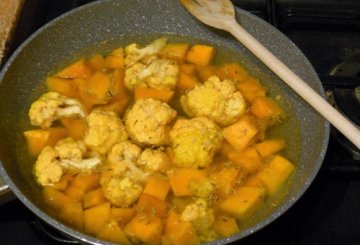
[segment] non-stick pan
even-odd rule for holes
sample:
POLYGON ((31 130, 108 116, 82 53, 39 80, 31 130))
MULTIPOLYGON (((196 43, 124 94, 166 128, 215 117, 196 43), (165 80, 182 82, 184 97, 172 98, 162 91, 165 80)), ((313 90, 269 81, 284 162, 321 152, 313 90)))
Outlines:
MULTIPOLYGON (((277 205, 269 205, 255 216, 242 231, 229 238, 214 242, 210 244, 226 244, 245 237, 272 222, 294 204, 309 186, 319 170, 325 154, 329 135, 329 124, 240 44, 227 34, 207 27, 197 21, 175 0, 107 0, 96 2, 67 13, 48 24, 31 36, 13 55, 5 65, 0 76, 0 153, 1 161, 0 172, 4 181, 21 201, 39 217, 69 236, 82 242, 95 244, 101 241, 72 229, 52 217, 41 198, 41 190, 32 177, 31 169, 35 159, 31 159, 27 156, 23 131, 30 128, 27 112, 32 101, 45 91, 44 77, 80 57, 87 57, 97 52, 105 53, 117 47, 136 41, 144 44, 159 36, 168 36, 171 41, 181 41, 206 43, 216 46, 219 53, 223 53, 227 59, 240 62, 269 89, 269 93, 279 99, 288 116, 286 121, 281 127, 275 128, 272 133, 284 136, 288 143, 284 153, 296 166, 296 171, 287 189, 279 196, 271 201, 277 205)), ((243 26, 318 92, 324 95, 321 84, 312 66, 296 46, 280 32, 267 23, 247 12, 237 9, 237 19, 243 26)))

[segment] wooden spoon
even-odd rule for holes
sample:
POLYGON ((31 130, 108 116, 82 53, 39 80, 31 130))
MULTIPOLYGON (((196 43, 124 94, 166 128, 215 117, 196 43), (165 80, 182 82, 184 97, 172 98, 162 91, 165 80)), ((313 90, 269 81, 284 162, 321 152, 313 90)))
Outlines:
POLYGON ((230 32, 234 36, 247 48, 286 83, 289 86, 315 109, 356 146, 360 149, 360 133, 359 129, 333 107, 305 82, 292 71, 281 61, 258 41, 240 25, 236 22, 234 7, 230 0, 180 0, 189 12, 202 22, 210 26, 230 32))

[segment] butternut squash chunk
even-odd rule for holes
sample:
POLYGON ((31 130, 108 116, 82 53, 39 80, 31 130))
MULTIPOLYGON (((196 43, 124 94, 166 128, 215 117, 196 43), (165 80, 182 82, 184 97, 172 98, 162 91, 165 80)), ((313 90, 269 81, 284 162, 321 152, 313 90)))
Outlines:
POLYGON ((216 75, 218 75, 218 72, 217 67, 213 66, 206 66, 204 67, 198 67, 198 71, 199 77, 201 81, 201 82, 205 82, 210 77, 216 75))
POLYGON ((179 92, 183 92, 187 90, 192 89, 199 83, 196 77, 187 74, 183 72, 180 72, 178 81, 176 87, 181 91, 179 92))
POLYGON ((221 202, 219 206, 220 210, 231 215, 240 220, 245 220, 249 217, 254 214, 263 203, 265 193, 265 189, 260 187, 254 187, 242 186, 232 195, 231 195, 221 202))
POLYGON ((117 95, 113 96, 111 100, 106 104, 104 105, 99 105, 95 107, 104 110, 113 111, 118 114, 123 114, 130 101, 130 96, 127 94, 118 93, 117 95))
POLYGON ((214 227, 215 231, 221 236, 224 237, 228 237, 235 234, 239 232, 240 230, 235 219, 231 217, 224 216, 220 216, 215 220, 214 227))
POLYGON ((211 64, 212 63, 215 56, 215 48, 211 46, 206 45, 196 44, 191 47, 187 54, 186 59, 188 62, 193 63, 199 66, 206 66, 211 64))
POLYGON ((73 199, 59 191, 56 190, 50 187, 44 187, 42 191, 44 200, 46 204, 47 204, 51 207, 57 209, 59 209, 67 203, 77 202, 73 199))
POLYGON ((77 202, 68 202, 63 205, 60 209, 59 214, 59 218, 64 221, 64 222, 77 229, 83 229, 83 211, 81 203, 77 202))
POLYGON ((179 66, 180 72, 187 74, 187 75, 196 77, 197 75, 197 68, 195 64, 188 63, 184 63, 179 66))
POLYGON ((109 94, 112 86, 112 81, 110 75, 106 74, 102 72, 97 72, 89 78, 89 79, 86 83, 86 88, 85 88, 88 93, 94 95, 96 99, 93 103, 94 104, 105 104, 111 99, 111 95, 109 94))
POLYGON ((282 138, 275 138, 273 139, 268 139, 263 141, 259 143, 254 145, 254 147, 259 153, 262 157, 267 157, 276 153, 277 153, 282 150, 285 146, 285 140, 282 138))
POLYGON ((224 137, 230 144, 233 147, 237 150, 241 150, 248 146, 249 144, 256 135, 258 133, 258 129, 256 124, 255 123, 250 117, 246 116, 245 116, 240 119, 240 120, 233 124, 223 129, 222 133, 224 137))
POLYGON ((156 197, 151 195, 146 194, 142 194, 138 201, 136 205, 138 212, 142 212, 149 216, 156 216, 162 218, 166 217, 168 208, 168 204, 167 202, 156 197))
POLYGON ((108 221, 110 217, 110 203, 105 203, 100 205, 92 207, 88 209, 84 210, 84 229, 86 233, 90 234, 95 235, 99 234, 100 231, 105 225, 108 221))
POLYGON ((67 189, 66 189, 64 193, 69 196, 76 200, 81 201, 82 201, 86 192, 97 187, 99 179, 99 175, 96 173, 78 173, 71 182, 67 189))
POLYGON ((112 207, 110 213, 111 211, 111 218, 116 220, 119 224, 120 226, 124 226, 135 216, 137 212, 135 208, 118 208, 112 207))
POLYGON ((245 149, 240 151, 233 150, 235 151, 233 151, 228 153, 228 158, 245 173, 247 174, 251 174, 256 172, 257 171, 262 168, 263 164, 262 158, 261 157, 256 149, 252 147, 249 147, 245 149))
POLYGON ((167 103, 172 99, 174 95, 174 91, 168 90, 161 90, 150 88, 148 88, 136 87, 134 93, 135 100, 150 98, 156 99, 167 103))
POLYGON ((247 101, 251 103, 258 97, 265 97, 266 95, 266 90, 260 83, 258 79, 251 77, 249 77, 249 78, 245 80, 241 80, 241 81, 237 83, 237 87, 240 92, 241 92, 245 99, 247 101))
POLYGON ((189 169, 184 168, 182 169, 175 169, 171 176, 170 181, 172 189, 173 192, 175 196, 191 196, 192 194, 191 185, 194 184, 201 183, 207 180, 207 173, 205 170, 189 169))
POLYGON ((78 98, 79 96, 77 85, 72 79, 66 79, 55 77, 47 77, 46 82, 47 86, 49 91, 54 91, 59 93, 65 96, 73 98, 78 98))
POLYGON ((221 79, 228 79, 232 80, 236 82, 244 81, 244 80, 248 79, 249 75, 245 68, 243 67, 238 63, 230 63, 220 66, 217 73, 221 79))
POLYGON ((236 183, 237 179, 239 175, 239 170, 233 167, 228 167, 230 168, 223 167, 222 169, 211 174, 211 178, 213 181, 215 185, 216 193, 221 197, 228 196, 226 195, 230 194, 234 187, 236 183))
POLYGON ((160 53, 161 55, 166 57, 167 58, 179 60, 181 61, 185 59, 188 51, 190 47, 190 45, 186 43, 169 43, 165 45, 165 46, 161 51, 160 53))
POLYGON ((105 58, 100 54, 96 54, 89 58, 87 62, 90 67, 95 71, 99 71, 103 70, 106 66, 105 58))
POLYGON ((38 129, 25 131, 24 134, 27 144, 27 148, 30 154, 34 156, 37 156, 42 150, 45 146, 53 146, 61 139, 65 138, 67 135, 67 133, 65 129, 60 127, 52 127, 54 128, 44 129, 38 129))
POLYGON ((277 102, 276 102, 272 99, 268 97, 257 97, 253 102, 251 106, 251 112, 257 117, 261 119, 272 119, 281 118, 283 114, 283 112, 277 102))
POLYGON ((62 191, 66 190, 70 182, 71 182, 73 178, 73 174, 69 173, 64 174, 61 178, 60 181, 50 186, 49 187, 56 190, 61 191, 62 191))
POLYGON ((128 239, 122 229, 118 224, 116 221, 111 221, 107 223, 99 230, 97 237, 97 238, 108 241, 121 244, 124 245, 132 245, 132 244, 128 239))
POLYGON ((256 174, 257 178, 259 178, 265 187, 268 195, 271 196, 275 195, 279 190, 285 183, 291 174, 294 170, 294 165, 288 160, 284 157, 279 155, 276 155, 260 172, 256 174))
POLYGON ((199 245, 200 243, 199 239, 197 235, 196 231, 193 226, 190 222, 184 222, 180 220, 180 216, 174 212, 171 212, 168 217, 166 223, 165 233, 164 235, 169 243, 169 244, 174 245, 199 245))
POLYGON ((66 129, 70 137, 76 140, 81 140, 84 136, 88 126, 85 120, 80 118, 62 118, 60 120, 62 124, 66 129))
POLYGON ((64 68, 63 70, 59 71, 56 75, 56 77, 67 79, 80 78, 88 78, 93 72, 92 70, 85 61, 84 59, 81 59, 77 61, 64 68))
POLYGON ((125 67, 125 61, 124 54, 125 56, 124 49, 122 48, 118 48, 114 50, 105 58, 106 67, 112 69, 124 69, 125 67))
POLYGON ((155 216, 147 216, 143 214, 139 214, 133 218, 125 227, 124 230, 125 234, 129 237, 133 237, 147 244, 153 245, 157 245, 161 243, 161 238, 164 226, 163 221, 159 218, 155 216))
POLYGON ((91 190, 85 193, 83 201, 83 204, 84 208, 87 208, 99 205, 106 202, 106 198, 104 196, 102 188, 96 188, 98 189, 91 190))
POLYGON ((155 175, 150 177, 149 178, 144 189, 144 193, 154 196, 160 199, 161 200, 165 200, 167 196, 170 189, 170 183, 168 179, 164 177, 155 175))

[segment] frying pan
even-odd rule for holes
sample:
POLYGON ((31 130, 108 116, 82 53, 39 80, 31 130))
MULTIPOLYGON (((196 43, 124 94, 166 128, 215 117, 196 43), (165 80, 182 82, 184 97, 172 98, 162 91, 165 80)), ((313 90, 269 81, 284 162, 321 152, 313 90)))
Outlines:
MULTIPOLYGON (((25 141, 22 135, 23 130, 30 128, 27 112, 32 101, 45 91, 44 79, 48 75, 81 57, 87 57, 95 53, 106 53, 115 48, 133 42, 146 43, 160 36, 168 36, 171 41, 184 41, 192 43, 205 43, 216 46, 218 52, 223 54, 226 59, 240 62, 269 89, 270 95, 279 98, 281 105, 287 113, 288 117, 284 124, 273 129, 271 134, 284 136, 288 143, 284 153, 297 167, 288 188, 271 201, 274 205, 268 205, 257 214, 237 235, 221 240, 215 241, 209 244, 226 244, 241 239, 271 223, 294 204, 309 186, 319 170, 326 151, 329 134, 329 124, 239 43, 225 33, 207 27, 197 21, 175 0, 106 0, 90 4, 65 14, 43 27, 22 44, 5 65, 0 75, 0 139, 0 172, 4 181, 21 201, 40 218, 70 237, 85 243, 95 244, 104 242, 75 230, 55 219, 44 203, 41 197, 41 190, 33 179, 31 171, 35 159, 31 159, 26 155, 25 141)), ((236 14, 238 20, 244 27, 319 93, 324 97, 324 92, 318 77, 311 65, 297 47, 280 32, 267 23, 247 12, 237 9, 236 14)))

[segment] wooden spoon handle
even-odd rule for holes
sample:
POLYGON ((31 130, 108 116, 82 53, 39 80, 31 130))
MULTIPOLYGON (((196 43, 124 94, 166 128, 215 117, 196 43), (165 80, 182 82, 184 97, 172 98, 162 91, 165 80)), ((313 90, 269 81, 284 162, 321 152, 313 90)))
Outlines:
POLYGON ((311 87, 292 71, 288 67, 266 48, 241 26, 235 22, 228 25, 228 31, 232 34, 247 48, 256 56, 288 85, 334 126, 355 145, 360 149, 360 131, 356 126, 335 109, 324 99, 316 92, 311 87))

